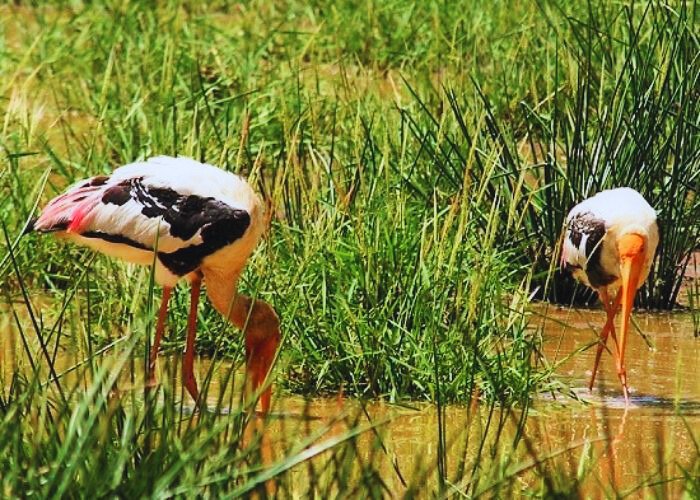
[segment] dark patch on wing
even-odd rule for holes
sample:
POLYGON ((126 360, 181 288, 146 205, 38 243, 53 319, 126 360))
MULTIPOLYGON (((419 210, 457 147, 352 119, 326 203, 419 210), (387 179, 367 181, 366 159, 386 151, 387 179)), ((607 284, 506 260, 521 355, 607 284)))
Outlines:
POLYGON ((121 181, 120 183, 105 190, 101 200, 105 204, 112 204, 121 206, 128 202, 132 197, 131 193, 132 189, 132 180, 121 181))
POLYGON ((192 245, 170 253, 158 252, 158 257, 165 267, 175 274, 181 276, 189 273, 200 267, 203 259, 243 236, 250 223, 250 216, 246 211, 229 208, 229 215, 213 222, 202 229, 202 244, 192 245))
POLYGON ((79 187, 82 189, 93 187, 98 187, 104 185, 109 180, 109 176, 102 175, 96 176, 88 180, 79 187))
POLYGON ((100 176, 97 176, 91 179, 89 185, 90 186, 94 187, 101 186, 105 184, 106 184, 109 179, 109 176, 105 176, 104 175, 100 176))
POLYGON ((238 227, 242 225, 244 232, 250 222, 248 213, 243 210, 234 209, 225 203, 211 197, 204 197, 193 195, 182 195, 169 188, 150 188, 143 185, 140 180, 136 180, 133 185, 132 194, 143 207, 141 211, 143 215, 152 218, 162 217, 170 226, 169 232, 172 236, 185 240, 192 238, 200 229, 204 231, 206 227, 215 223, 219 224, 223 221, 230 221, 230 225, 238 227))
POLYGON ((575 215, 568 223, 569 234, 568 236, 570 240, 575 247, 579 248, 584 235, 587 235, 586 245, 584 250, 587 260, 585 272, 591 285, 596 288, 608 285, 618 279, 618 277, 607 273, 601 264, 600 260, 604 237, 606 233, 605 221, 597 218, 590 212, 583 212, 575 215))
MULTIPOLYGON (((182 240, 189 240, 200 230, 205 231, 207 227, 215 223, 219 228, 222 222, 226 222, 226 228, 221 228, 236 233, 242 227, 242 232, 228 242, 238 239, 251 222, 247 211, 236 209, 214 198, 194 195, 183 195, 172 189, 168 188, 143 186, 141 179, 132 179, 131 196, 142 205, 141 213, 147 217, 152 218, 162 217, 164 221, 168 223, 171 235, 182 240)), ((230 238, 224 235, 224 239, 230 238)), ((203 233, 202 238, 206 239, 203 233)))
POLYGON ((158 257, 162 264, 174 274, 180 276, 186 275, 200 267, 202 261, 207 254, 202 245, 192 245, 171 253, 158 252, 158 257))
POLYGON ((602 246, 602 241, 606 233, 605 221, 595 218, 591 212, 577 213, 568 223, 569 234, 569 238, 575 247, 579 248, 584 235, 587 236, 585 253, 590 263, 593 256, 599 253, 602 246))
POLYGON ((588 278, 588 280, 592 287, 598 288, 609 285, 617 280, 619 277, 614 275, 608 274, 603 268, 598 260, 598 262, 592 265, 590 263, 585 272, 588 278))
POLYGON ((139 242, 122 235, 106 233, 101 231, 88 231, 80 234, 80 236, 88 238, 97 238, 111 243, 124 244, 139 249, 150 251, 153 251, 145 245, 139 242))
MULTIPOLYGON (((202 243, 182 248, 174 252, 158 252, 158 259, 174 274, 182 276, 199 268, 204 258, 240 238, 250 226, 250 216, 247 211, 234 208, 215 198, 181 194, 170 188, 143 185, 143 177, 135 177, 121 182, 107 189, 103 195, 102 202, 123 205, 132 199, 141 205, 141 213, 148 218, 160 218, 169 225, 169 234, 186 242, 201 230, 202 243)), ((146 249, 143 245, 118 235, 107 235, 111 240, 99 235, 102 239, 146 249)))

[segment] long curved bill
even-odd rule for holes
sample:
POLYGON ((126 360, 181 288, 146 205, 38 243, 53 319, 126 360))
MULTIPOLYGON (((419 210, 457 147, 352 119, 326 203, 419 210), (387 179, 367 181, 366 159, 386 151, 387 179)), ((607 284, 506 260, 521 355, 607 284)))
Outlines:
POLYGON ((625 234, 618 241, 618 249, 620 257, 622 285, 621 294, 622 314, 619 341, 619 350, 617 360, 617 369, 623 388, 626 404, 630 403, 629 399, 624 360, 625 349, 629 330, 630 318, 635 296, 640 283, 640 277, 644 261, 644 254, 647 240, 639 234, 625 234))

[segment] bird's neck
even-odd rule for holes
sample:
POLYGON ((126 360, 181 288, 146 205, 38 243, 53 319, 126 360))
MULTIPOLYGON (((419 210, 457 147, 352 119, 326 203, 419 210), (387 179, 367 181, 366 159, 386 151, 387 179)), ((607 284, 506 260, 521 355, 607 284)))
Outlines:
POLYGON ((240 323, 240 311, 246 308, 250 301, 247 297, 237 294, 237 285, 240 274, 239 272, 233 273, 220 270, 203 268, 202 271, 206 288, 206 293, 215 309, 226 318, 236 324, 240 323))

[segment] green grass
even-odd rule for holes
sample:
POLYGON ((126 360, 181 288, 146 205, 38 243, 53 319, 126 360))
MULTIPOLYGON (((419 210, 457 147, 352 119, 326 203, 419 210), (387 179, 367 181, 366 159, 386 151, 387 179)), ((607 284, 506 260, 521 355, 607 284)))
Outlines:
MULTIPOLYGON (((185 154, 249 175, 273 206, 273 225, 248 274, 243 288, 272 302, 283 319, 288 388, 306 393, 345 391, 358 395, 468 402, 474 390, 505 403, 526 399, 543 375, 530 376, 535 337, 526 331, 526 297, 531 265, 517 259, 518 248, 499 248, 497 235, 518 225, 515 197, 493 195, 500 173, 483 165, 480 152, 468 152, 460 169, 424 154, 426 149, 444 148, 442 138, 429 129, 436 124, 421 114, 421 102, 412 95, 414 85, 432 90, 436 74, 461 68, 443 66, 442 52, 455 60, 466 54, 465 40, 445 40, 466 26, 467 14, 456 20, 440 5, 417 7, 403 23, 391 28, 403 6, 398 2, 349 15, 349 4, 318 20, 318 7, 253 5, 233 9, 149 8, 139 5, 94 5, 81 9, 19 9, 28 19, 24 28, 8 22, 11 38, 29 49, 10 64, 12 79, 21 82, 8 97, 8 119, 12 125, 3 141, 8 154, 7 199, 1 209, 13 239, 29 216, 40 188, 35 179, 51 168, 42 200, 79 178, 110 170, 113 166, 157 153, 185 154), (360 47, 345 47, 368 23, 384 30, 360 47), (448 174, 456 185, 445 190, 435 183, 448 174), (419 77, 412 82, 404 81, 404 66, 419 77), (398 48, 418 37, 413 53, 398 48), (444 34, 433 31, 436 22, 444 34)), ((97 321, 88 335, 101 345, 124 332, 112 319, 143 314, 143 275, 99 257, 89 271, 89 296, 97 321)), ((68 286, 90 252, 30 237, 17 248, 20 268, 33 287, 51 295, 68 286)), ((199 345, 202 352, 239 352, 239 337, 218 334, 225 326, 207 309, 199 345)), ((469 48, 480 47, 484 31, 471 27, 469 48)), ((476 52, 474 60, 492 57, 476 52)), ((502 30, 504 18, 491 30, 502 30)))
MULTIPOLYGON (((31 333, 21 319, 27 354, 42 376, 17 377, 3 395, 0 447, 6 452, 4 492, 35 491, 39 494, 162 495, 188 492, 205 484, 212 495, 260 485, 258 473, 284 474, 302 450, 287 448, 278 468, 260 470, 257 444, 247 451, 238 440, 246 420, 243 415, 206 416, 193 424, 175 412, 176 398, 166 390, 162 404, 110 399, 115 370, 98 357, 85 364, 94 381, 84 387, 39 387, 55 350, 95 353, 106 346, 122 360, 143 363, 153 304, 148 270, 132 268, 48 238, 18 236, 35 209, 70 183, 155 154, 187 155, 248 176, 272 208, 272 224, 244 277, 241 288, 272 303, 282 318, 284 342, 275 380, 287 390, 307 395, 347 394, 360 397, 470 404, 475 395, 495 408, 517 408, 524 421, 534 392, 559 387, 539 358, 540 333, 530 326, 528 306, 533 296, 570 304, 591 298, 555 271, 556 255, 563 219, 573 203, 603 188, 624 184, 639 188, 658 209, 664 241, 639 305, 670 309, 678 302, 682 273, 699 241, 700 204, 698 10, 696 4, 527 2, 306 2, 290 1, 230 3, 55 2, 45 6, 4 6, 0 12, 0 93, 4 119, 0 134, 0 216, 14 252, 3 239, 0 261, 3 301, 21 311, 26 291, 37 317, 31 333), (89 475, 96 467, 122 472, 101 484, 89 475), (44 427, 34 439, 26 423, 31 416, 44 427), (55 469, 74 452, 73 469, 55 469)), ((355 486, 381 494, 383 471, 358 458, 360 445, 350 429, 343 443, 329 442, 338 461, 308 486, 317 494, 340 490, 345 472, 355 486)), ((481 454, 463 466, 461 478, 447 474, 447 439, 439 423, 436 435, 442 459, 426 466, 443 492, 467 480, 471 496, 492 484, 510 491, 518 477, 508 477, 508 453, 486 478, 476 473, 481 454)), ((242 338, 207 306, 200 308, 199 352, 240 362, 242 338)), ((166 349, 181 349, 188 293, 176 292, 166 349)), ((558 490, 545 472, 537 471, 542 491, 558 490)))
POLYGON ((532 76, 532 88, 510 111, 502 108, 503 95, 491 89, 492 82, 472 76, 472 85, 446 79, 443 90, 432 94, 441 100, 436 106, 425 93, 417 95, 428 128, 420 127, 420 117, 409 116, 418 140, 426 136, 445 137, 437 147, 426 146, 424 150, 441 172, 433 184, 447 191, 460 190, 466 154, 474 149, 479 170, 494 169, 489 196, 512 197, 514 205, 500 214, 506 219, 518 214, 517 224, 508 223, 497 246, 521 251, 526 264, 535 266, 532 283, 538 296, 563 304, 595 302, 597 294, 552 268, 557 259, 564 220, 569 210, 578 202, 604 189, 628 185, 640 191, 657 211, 662 239, 650 276, 638 296, 637 305, 652 309, 674 309, 678 304, 684 272, 700 238, 700 133, 700 101, 697 88, 700 81, 700 39, 697 35, 698 10, 695 3, 673 6, 653 2, 618 6, 601 2, 591 2, 590 12, 576 13, 573 8, 546 1, 540 8, 546 23, 548 58, 536 67, 546 85, 539 88, 539 78, 532 76))
MULTIPOLYGON (((522 105, 529 129, 528 145, 535 162, 542 166, 537 172, 543 183, 534 204, 536 216, 532 221, 536 233, 546 235, 550 249, 556 245, 564 215, 573 203, 602 189, 619 186, 631 186, 640 191, 657 211, 662 240, 648 282, 638 295, 638 305, 658 309, 673 309, 677 305, 684 273, 692 252, 700 240, 700 150, 698 85, 700 81, 700 39, 698 35, 698 8, 696 3, 683 3, 676 6, 651 2, 617 8, 596 5, 584 20, 569 19, 567 24, 555 28, 560 39, 578 41, 567 52, 578 61, 576 81, 557 89, 563 68, 558 67, 554 74, 555 88, 551 100, 538 109, 522 105), (547 145, 540 150, 536 143, 547 145)), ((559 301, 571 301, 570 281, 556 279, 547 296, 559 301)), ((552 254, 545 252, 544 260, 552 254)))

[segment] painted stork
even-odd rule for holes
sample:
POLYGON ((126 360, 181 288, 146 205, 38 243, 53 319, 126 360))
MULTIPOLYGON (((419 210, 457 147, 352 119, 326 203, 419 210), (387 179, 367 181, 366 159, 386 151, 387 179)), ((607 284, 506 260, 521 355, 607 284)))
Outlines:
MULTIPOLYGON (((50 201, 33 225, 35 231, 52 233, 111 256, 142 265, 154 265, 155 281, 163 287, 163 296, 158 315, 155 335, 149 356, 149 385, 155 384, 155 364, 166 322, 169 301, 173 289, 182 278, 191 284, 191 300, 183 365, 183 383, 196 402, 199 395, 193 370, 197 309, 202 278, 205 282, 207 295, 216 309, 237 327, 245 331, 246 360, 248 377, 253 391, 262 385, 272 364, 280 340, 279 319, 268 303, 237 294, 237 282, 247 260, 255 248, 264 226, 264 210, 260 199, 244 179, 216 167, 183 157, 160 156, 120 167, 108 176, 98 176, 78 182, 64 193, 50 201)), ((269 411, 271 387, 261 394, 262 413, 269 411)))
POLYGON ((619 188, 603 191, 575 206, 567 216, 561 259, 562 267, 572 271, 574 276, 597 292, 607 314, 606 322, 601 332, 589 388, 593 388, 600 358, 610 333, 616 345, 615 357, 617 372, 622 385, 626 404, 630 403, 624 359, 625 349, 628 336, 631 311, 636 293, 648 276, 659 240, 659 234, 655 211, 639 193, 630 188, 619 188), (622 313, 619 339, 615 333, 614 318, 621 305, 622 313))

